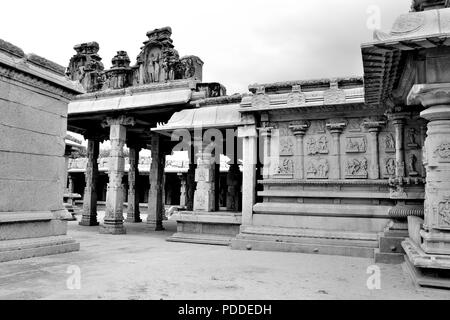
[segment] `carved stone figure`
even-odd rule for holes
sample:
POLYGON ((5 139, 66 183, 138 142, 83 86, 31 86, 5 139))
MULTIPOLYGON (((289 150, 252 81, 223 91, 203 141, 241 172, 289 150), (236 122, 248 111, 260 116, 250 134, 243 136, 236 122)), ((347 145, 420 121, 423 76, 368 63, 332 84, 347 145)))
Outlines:
POLYGON ((385 151, 388 153, 394 153, 395 151, 395 141, 393 136, 391 133, 387 133, 384 140, 385 142, 385 151))
POLYGON ((416 170, 417 158, 414 154, 410 154, 408 157, 408 164, 407 162, 408 168, 409 176, 417 176, 418 174, 418 172, 416 170))
POLYGON ((411 128, 407 131, 408 141, 408 147, 413 148, 413 149, 418 148, 418 144, 416 142, 416 136, 417 134, 416 129, 412 128, 411 128))
POLYGON ((395 174, 396 167, 395 164, 395 159, 393 158, 387 158, 385 164, 385 168, 386 174, 390 176, 394 176, 395 174))
POLYGON ((368 176, 368 163, 367 159, 365 157, 361 158, 356 158, 348 160, 346 164, 346 177, 349 178, 367 178, 368 176))

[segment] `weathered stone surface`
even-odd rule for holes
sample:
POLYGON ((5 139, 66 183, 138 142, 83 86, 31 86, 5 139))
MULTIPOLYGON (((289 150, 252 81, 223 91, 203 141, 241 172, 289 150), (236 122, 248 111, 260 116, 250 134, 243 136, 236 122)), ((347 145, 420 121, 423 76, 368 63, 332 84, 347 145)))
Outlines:
POLYGON ((28 55, 21 64, 16 64, 10 55, 23 56, 22 51, 1 41, 0 58, 2 65, 0 69, 0 109, 2 116, 0 122, 0 157, 1 161, 0 178, 0 249, 0 261, 4 261, 48 254, 78 250, 80 246, 72 240, 54 241, 49 238, 66 235, 67 222, 63 220, 63 180, 66 169, 64 160, 67 110, 67 99, 76 92, 72 83, 61 77, 61 68, 50 61, 35 55, 28 55), (9 55, 4 56, 6 46, 9 55), (20 244, 25 240, 23 248, 20 244))

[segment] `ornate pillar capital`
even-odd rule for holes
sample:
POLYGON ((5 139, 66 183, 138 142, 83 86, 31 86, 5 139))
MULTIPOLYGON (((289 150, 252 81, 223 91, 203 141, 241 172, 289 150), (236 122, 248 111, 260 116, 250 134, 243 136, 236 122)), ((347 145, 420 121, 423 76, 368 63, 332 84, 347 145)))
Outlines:
POLYGON ((122 115, 121 116, 113 118, 114 117, 107 117, 101 124, 103 128, 109 127, 113 125, 133 126, 135 125, 135 120, 133 117, 129 117, 122 115))
POLYGON ((382 120, 370 119, 368 119, 363 122, 364 127, 370 132, 374 132, 376 133, 380 131, 382 126, 386 125, 386 121, 382 120))
POLYGON ((306 132, 310 126, 310 122, 308 121, 298 121, 290 124, 289 128, 293 131, 293 133, 295 136, 302 135, 302 136, 306 134, 306 132))
POLYGON ((326 128, 330 131, 331 134, 341 134, 347 125, 347 123, 345 122, 331 122, 326 124, 326 128))

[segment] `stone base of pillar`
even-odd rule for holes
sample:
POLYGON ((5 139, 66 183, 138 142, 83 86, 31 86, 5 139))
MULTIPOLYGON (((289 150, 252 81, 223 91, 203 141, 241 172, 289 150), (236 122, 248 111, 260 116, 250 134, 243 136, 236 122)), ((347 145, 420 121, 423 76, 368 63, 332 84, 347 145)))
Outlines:
POLYGON ((90 227, 94 227, 99 225, 99 224, 96 217, 84 216, 83 217, 82 215, 81 220, 78 224, 81 226, 90 227))
POLYGON ((158 231, 164 231, 165 229, 162 224, 162 222, 151 221, 147 221, 146 223, 148 228, 151 230, 158 231))
POLYGON ((422 248, 409 238, 408 238, 401 244, 406 253, 404 268, 407 273, 411 276, 411 278, 416 285, 427 287, 443 288, 450 289, 450 256, 444 255, 434 255, 425 253, 422 248))
POLYGON ((109 223, 105 221, 105 223, 104 224, 100 226, 99 232, 102 234, 111 234, 115 235, 122 234, 126 234, 126 230, 122 222, 120 223, 109 223))
POLYGON ((126 217, 125 222, 130 223, 141 223, 142 221, 143 220, 139 217, 131 216, 127 216, 127 219, 126 217))
POLYGON ((435 230, 429 232, 421 229, 420 234, 423 240, 421 246, 425 252, 429 254, 446 255, 450 255, 450 233, 446 233, 435 230))

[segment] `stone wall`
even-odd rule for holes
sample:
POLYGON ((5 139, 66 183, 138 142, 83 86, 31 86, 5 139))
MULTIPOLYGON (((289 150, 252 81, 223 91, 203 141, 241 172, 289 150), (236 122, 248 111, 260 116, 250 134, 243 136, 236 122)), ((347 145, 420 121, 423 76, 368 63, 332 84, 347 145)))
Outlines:
POLYGON ((65 235, 67 229, 66 222, 61 220, 66 214, 63 207, 63 180, 65 169, 64 153, 67 124, 67 104, 74 95, 82 91, 64 77, 64 68, 36 55, 25 55, 21 49, 6 42, 0 41, 0 124, 0 161, 0 247, 0 262, 20 258, 76 250, 80 246, 65 235), (28 250, 15 250, 22 241, 26 241, 28 250))

